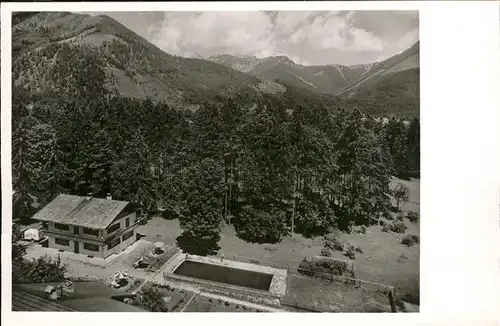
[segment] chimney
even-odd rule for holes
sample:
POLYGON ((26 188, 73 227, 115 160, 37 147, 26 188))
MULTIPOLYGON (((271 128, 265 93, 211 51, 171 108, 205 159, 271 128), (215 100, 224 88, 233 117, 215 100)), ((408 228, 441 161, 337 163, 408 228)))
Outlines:
POLYGON ((106 199, 108 200, 112 200, 112 198, 111 193, 107 193, 107 195, 106 199))

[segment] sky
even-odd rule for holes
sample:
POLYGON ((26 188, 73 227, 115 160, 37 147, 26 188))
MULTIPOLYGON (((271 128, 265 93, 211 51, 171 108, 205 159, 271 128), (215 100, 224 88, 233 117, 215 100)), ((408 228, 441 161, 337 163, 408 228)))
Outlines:
POLYGON ((206 11, 204 12, 112 12, 98 13, 110 16, 151 42, 167 53, 188 57, 207 57, 218 54, 264 57, 269 56, 286 55, 297 64, 308 65, 341 64, 346 65, 371 63, 385 59, 406 49, 419 40, 419 28, 418 11, 315 11, 307 12, 301 11, 257 12, 220 12, 206 11))

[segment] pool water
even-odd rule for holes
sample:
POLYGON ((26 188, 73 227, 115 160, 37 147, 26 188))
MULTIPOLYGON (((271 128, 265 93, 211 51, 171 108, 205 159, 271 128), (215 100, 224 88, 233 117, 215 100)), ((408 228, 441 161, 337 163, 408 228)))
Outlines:
POLYGON ((218 282, 240 286, 248 287, 261 290, 269 290, 273 275, 272 274, 268 274, 223 266, 191 261, 184 261, 174 272, 174 274, 218 282))

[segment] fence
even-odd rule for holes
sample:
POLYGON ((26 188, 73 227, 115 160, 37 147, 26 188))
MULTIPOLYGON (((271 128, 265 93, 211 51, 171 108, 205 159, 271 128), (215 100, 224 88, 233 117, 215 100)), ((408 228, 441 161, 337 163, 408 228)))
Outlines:
MULTIPOLYGON (((392 292, 395 296, 395 288, 389 285, 358 279, 354 277, 341 276, 328 273, 322 273, 314 270, 301 268, 293 265, 273 262, 237 255, 224 255, 224 259, 237 261, 240 262, 268 266, 274 268, 287 270, 289 274, 304 276, 309 274, 313 277, 332 282, 334 281, 364 289, 377 292, 381 292, 385 294, 392 292)), ((328 260, 343 262, 349 265, 349 261, 345 260, 326 257, 314 256, 313 258, 317 260, 322 259, 330 259, 328 260)), ((220 258, 220 256, 210 255, 210 257, 216 257, 220 258)))

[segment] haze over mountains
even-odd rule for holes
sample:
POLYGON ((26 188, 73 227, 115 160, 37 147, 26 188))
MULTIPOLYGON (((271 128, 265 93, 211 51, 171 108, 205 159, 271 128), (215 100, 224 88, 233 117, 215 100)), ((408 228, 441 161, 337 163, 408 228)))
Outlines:
POLYGON ((419 42, 407 50, 386 60, 372 64, 347 66, 339 65, 305 66, 297 64, 285 56, 273 56, 264 58, 248 57, 239 57, 223 54, 204 59, 183 57, 167 54, 147 40, 108 16, 91 16, 60 12, 56 13, 19 13, 13 15, 13 85, 34 93, 43 93, 70 87, 77 74, 83 74, 82 70, 90 69, 85 60, 93 58, 91 63, 105 67, 108 88, 124 96, 150 99, 184 107, 214 99, 218 95, 245 94, 249 97, 265 95, 278 98, 301 99, 297 102, 313 100, 318 103, 335 104, 356 107, 375 115, 393 115, 416 116, 419 110, 419 42))

